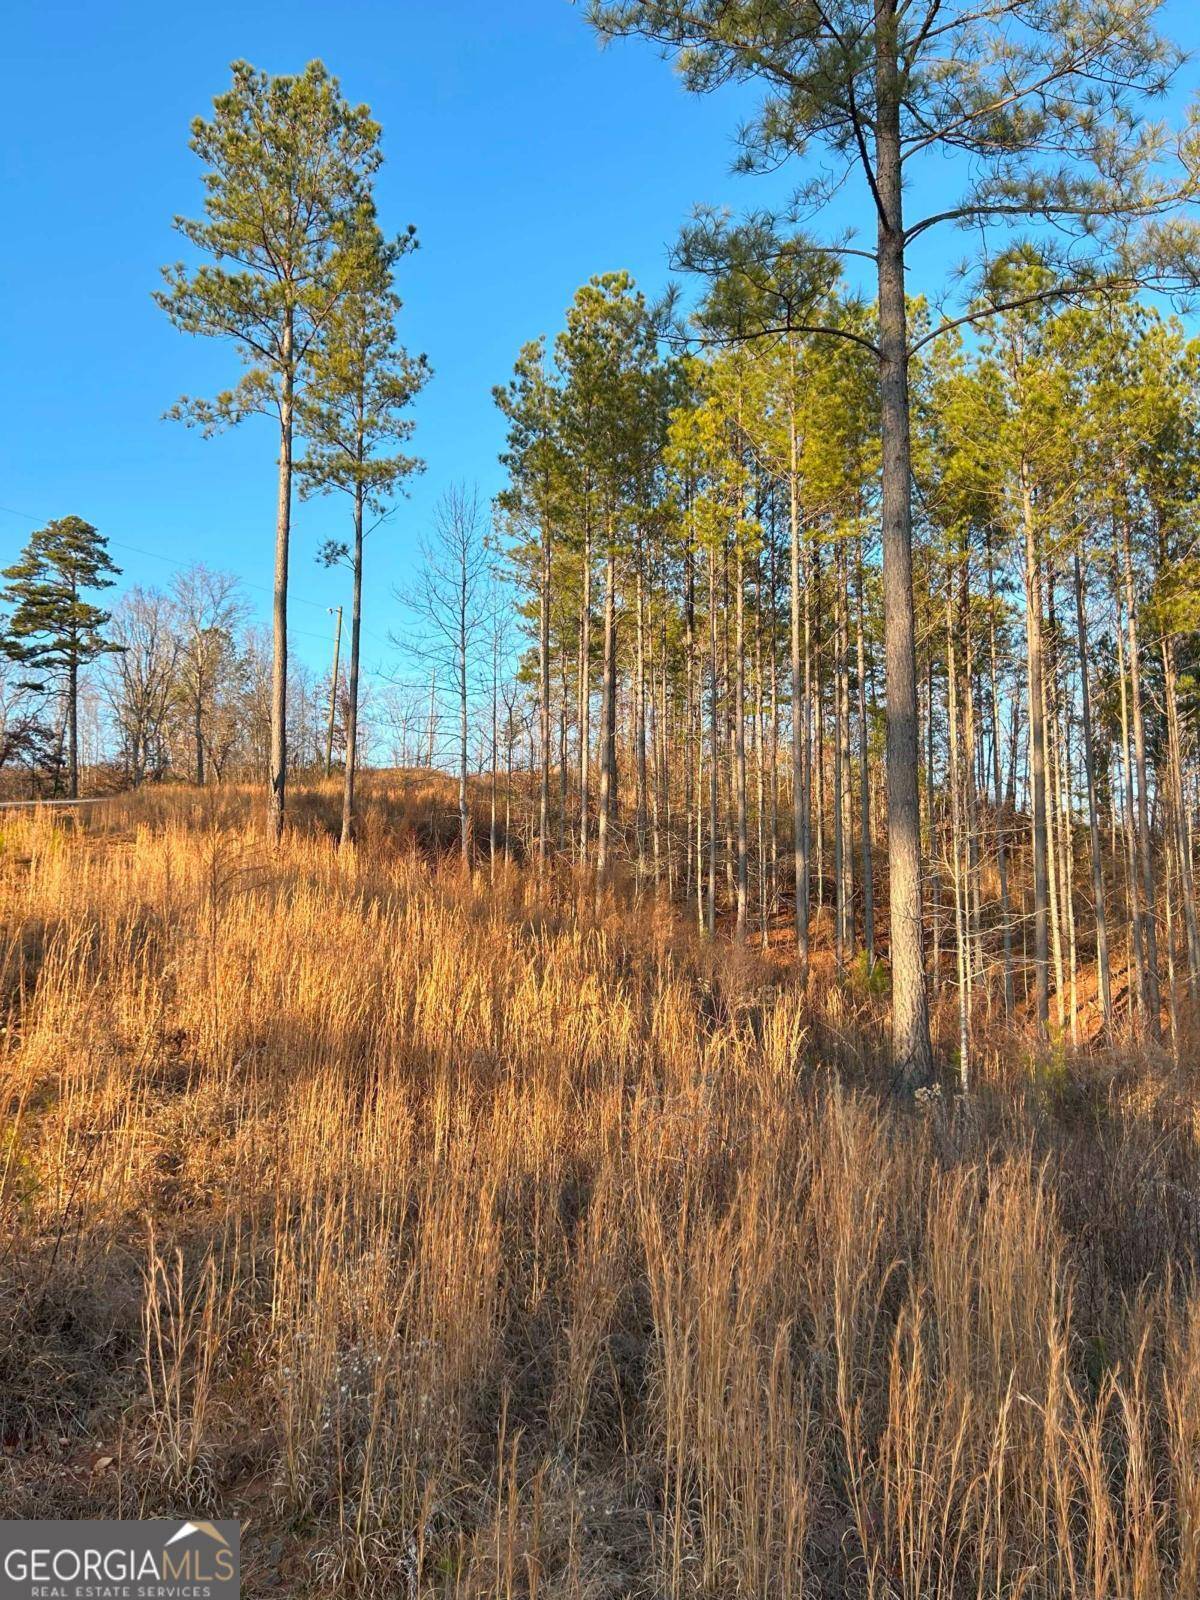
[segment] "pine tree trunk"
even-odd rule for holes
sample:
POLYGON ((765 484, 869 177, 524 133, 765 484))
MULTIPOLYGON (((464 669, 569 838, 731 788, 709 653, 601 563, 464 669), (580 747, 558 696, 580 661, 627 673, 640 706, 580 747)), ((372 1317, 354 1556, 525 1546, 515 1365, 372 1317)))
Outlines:
POLYGON ((1125 664, 1123 607, 1120 595, 1116 553, 1114 548, 1113 582, 1116 593, 1116 634, 1120 716, 1120 759, 1122 774, 1127 912, 1137 977, 1137 993, 1142 1023, 1146 1023, 1149 1013, 1148 985, 1143 936, 1143 919, 1136 861, 1136 839, 1132 765, 1130 745, 1127 674, 1125 664))
POLYGON ((710 543, 708 564, 709 658, 710 700, 709 807, 706 926, 710 938, 715 935, 715 921, 719 812, 719 776, 718 646, 716 577, 716 547, 710 543))
POLYGON ((269 827, 275 842, 281 841, 285 818, 287 751, 287 604, 291 513, 294 373, 292 363, 292 328, 289 314, 283 333, 283 370, 280 406, 280 442, 273 597, 273 653, 271 678, 269 827))
POLYGON ((640 885, 646 869, 646 843, 648 800, 646 658, 645 629, 645 601, 642 552, 639 539, 637 558, 635 608, 635 669, 636 675, 634 716, 636 811, 635 823, 637 876, 640 885))
POLYGON ((941 966, 941 881, 938 851, 939 843, 939 820, 936 802, 934 733, 935 673, 934 651, 930 648, 924 693, 925 717, 925 763, 926 827, 930 918, 931 922, 930 977, 935 996, 939 991, 941 966))
POLYGON ((1173 638, 1166 634, 1161 642, 1164 677, 1164 696, 1167 718, 1169 792, 1181 900, 1183 910, 1188 960, 1187 965, 1189 999, 1195 1004, 1200 983, 1200 933, 1197 928, 1196 896, 1190 870, 1178 705, 1178 676, 1173 638))
POLYGON ((1088 657, 1088 643, 1081 562, 1077 549, 1074 555, 1074 585, 1081 693, 1081 708, 1084 738, 1084 761, 1089 823, 1089 841, 1093 891, 1098 976, 1106 1041, 1111 1043, 1113 1018, 1105 900, 1095 775, 1095 758, 1088 657))
POLYGON ((467 554, 464 550, 459 578, 458 657, 459 723, 459 767, 458 800, 461 856, 464 873, 470 869, 470 823, 467 796, 468 764, 468 655, 469 643, 467 554))
POLYGON ((835 967, 839 973, 843 970, 846 957, 845 924, 846 919, 844 862, 847 846, 844 833, 843 754, 843 683, 844 667, 842 625, 842 548, 839 542, 834 549, 833 579, 834 587, 833 653, 833 824, 834 918, 834 941, 835 967))
POLYGON ((1164 883, 1165 949, 1167 969, 1167 1000, 1170 1038, 1173 1055, 1177 1065, 1179 1058, 1179 1015, 1176 990, 1175 943, 1175 925, 1172 877, 1174 849, 1168 841, 1163 866, 1164 883))
POLYGON ((801 979, 807 979, 810 945, 813 768, 813 650, 810 579, 812 564, 806 547, 803 611, 803 688, 800 706, 801 722, 800 803, 801 877, 797 889, 801 902, 803 956, 800 965, 801 979))
POLYGON ((1078 955, 1074 891, 1074 846, 1072 768, 1072 721, 1069 704, 1064 709, 1064 738, 1062 754, 1063 781, 1062 786, 1062 858, 1064 866, 1064 893, 1068 946, 1069 1014, 1072 1044, 1079 1044, 1078 955))
POLYGON ((493 635, 493 647, 489 773, 489 868, 490 878, 494 883, 498 849, 498 770, 499 748, 499 705, 500 701, 499 682, 499 635, 493 635))
POLYGON ((888 846, 892 984, 892 1056, 895 1081, 910 1092, 932 1081, 933 1063, 923 951, 922 929, 916 661, 914 635, 911 530, 911 461, 898 68, 896 0, 875 0, 876 118, 876 179, 882 208, 878 221, 878 304, 882 447, 882 514, 884 633, 886 676, 888 846))
POLYGON ((838 750, 841 777, 842 883, 841 887, 843 960, 849 960, 853 955, 855 943, 853 821, 853 784, 851 750, 850 676, 849 649, 849 571, 848 552, 844 542, 841 546, 839 612, 840 636, 838 646, 839 679, 841 702, 838 750))
POLYGON ((779 901, 779 748, 780 741, 778 633, 778 547, 773 538, 770 553, 770 619, 769 697, 768 710, 770 730, 769 838, 770 842, 769 885, 770 910, 772 917, 777 910, 779 901))
POLYGON ((653 844, 656 882, 660 880, 661 869, 660 861, 664 857, 669 898, 673 898, 675 873, 672 843, 671 766, 671 750, 668 693, 668 674, 669 652, 666 621, 664 616, 661 633, 660 698, 656 726, 653 835, 653 844))
MULTIPOLYGON (((789 416, 790 639, 793 831, 793 856, 795 891, 794 920, 798 968, 802 978, 807 974, 809 958, 809 899, 807 753, 808 704, 807 659, 802 682, 801 581, 801 561, 798 492, 797 443, 794 401, 789 416)), ((803 598, 806 623, 808 598, 806 586, 803 598)), ((791 358, 794 370, 794 351, 791 358)))
POLYGON ((754 699, 753 715, 755 760, 758 892, 761 938, 764 949, 768 947, 768 883, 766 829, 766 749, 764 715, 764 681, 761 621, 761 571, 756 587, 754 699))
POLYGON ((821 583, 820 546, 813 545, 812 580, 814 588, 816 612, 814 624, 812 688, 813 726, 812 733, 813 753, 810 763, 810 779, 815 775, 815 824, 816 908, 815 923, 818 933, 822 927, 825 893, 826 825, 825 741, 824 734, 825 709, 822 677, 823 655, 823 593, 821 583))
POLYGON ((871 833, 871 812, 866 657, 864 630, 865 611, 862 537, 860 531, 857 554, 857 635, 858 709, 860 747, 860 814, 863 899, 864 947, 868 972, 873 968, 875 959, 874 892, 873 857, 871 833))
POLYGON ((963 815, 967 862, 964 901, 968 932, 968 977, 972 984, 977 976, 982 983, 984 971, 982 935, 980 844, 978 822, 978 785, 976 767, 975 644, 972 623, 969 546, 964 544, 960 576, 960 624, 963 647, 963 684, 961 714, 964 756, 963 765, 963 815))
MULTIPOLYGON (((1057 1027, 1061 1033, 1066 1021, 1061 926, 1062 919, 1061 892, 1061 852, 1058 835, 1060 804, 1058 769, 1058 739, 1057 712, 1050 673, 1043 653, 1042 703, 1046 729, 1046 831, 1049 898, 1049 922, 1055 983, 1054 988, 1057 1027)), ((1053 616, 1051 612, 1051 639, 1054 635, 1053 616)))
POLYGON ((948 738, 947 773, 951 815, 951 871, 954 906, 956 969, 959 1022, 959 1067, 960 1085, 965 1094, 970 1082, 970 996, 969 963, 965 917, 966 888, 962 866, 962 830, 957 663, 954 637, 950 577, 947 573, 945 618, 946 626, 948 738))
POLYGON ((550 748, 550 626, 551 536, 549 526, 543 516, 541 532, 541 579, 539 587, 539 662, 540 768, 538 826, 538 872, 545 877, 549 849, 549 809, 551 753, 550 748))
POLYGON ((731 597, 729 578, 729 552, 727 544, 722 550, 722 585, 723 593, 721 639, 721 677, 725 688, 724 743, 725 758, 721 771, 724 822, 726 899, 729 906, 735 906, 737 873, 735 811, 734 795, 735 785, 734 695, 729 692, 734 680, 730 634, 731 597))
POLYGON ((747 811, 747 771, 745 733, 745 675, 744 556, 742 540, 739 536, 735 564, 736 583, 735 606, 735 702, 733 710, 734 729, 736 840, 736 936, 740 943, 744 938, 746 930, 748 894, 747 811))
POLYGON ((340 841, 342 846, 348 845, 354 837, 356 823, 355 802, 361 638, 364 496, 362 484, 356 482, 354 503, 353 581, 345 760, 340 841))
POLYGON ((1024 573, 1025 582, 1031 826, 1033 858, 1036 1003, 1038 1032, 1045 1038, 1049 1023, 1049 887, 1047 826, 1045 736, 1042 691, 1043 684, 1041 586, 1036 551, 1031 492, 1023 465, 1021 479, 1025 558, 1024 573))
POLYGON ((686 851, 685 896, 696 890, 698 913, 702 912, 699 887, 702 877, 700 857, 699 823, 700 807, 700 776, 698 747, 700 739, 699 712, 696 702, 697 671, 696 666, 695 592, 694 557, 690 541, 685 552, 684 606, 685 610, 685 683, 686 705, 685 730, 685 774, 686 851))
POLYGON ((583 579, 580 618, 579 693, 579 851, 581 864, 587 865, 589 845, 589 806, 591 679, 590 647, 592 568, 590 525, 585 511, 585 530, 583 560, 583 579))
POLYGON ((1125 525, 1122 542, 1132 718, 1137 784, 1137 837, 1145 920, 1144 936, 1147 988, 1148 1022, 1152 1038, 1157 1039, 1160 1031, 1160 1005, 1157 967, 1156 906, 1147 782, 1146 745, 1142 702, 1135 594, 1129 532, 1125 525))
POLYGON ((560 653, 559 745, 559 811, 557 823, 558 848, 564 854, 567 846, 569 786, 568 730, 569 716, 568 706, 569 680, 566 647, 560 653))
POLYGON ((78 677, 79 669, 77 660, 72 659, 68 669, 67 735, 68 773, 68 798, 73 800, 79 798, 79 752, 78 729, 78 677))
POLYGON ((615 705, 616 635, 615 603, 616 559, 610 548, 605 567, 604 630, 604 649, 601 698, 600 781, 596 867, 598 900, 606 878, 614 815, 616 755, 615 705))

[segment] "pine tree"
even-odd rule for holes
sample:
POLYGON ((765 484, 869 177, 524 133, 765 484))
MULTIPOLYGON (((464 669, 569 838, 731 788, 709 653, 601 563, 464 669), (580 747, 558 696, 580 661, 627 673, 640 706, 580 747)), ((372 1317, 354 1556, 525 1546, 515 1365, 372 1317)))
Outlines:
POLYGON ((82 598, 82 591, 110 587, 119 571, 109 556, 105 536, 83 519, 74 515, 55 520, 32 535, 19 561, 4 570, 5 598, 13 608, 3 632, 3 653, 35 674, 29 685, 40 690, 54 684, 65 696, 69 798, 77 799, 79 776, 78 725, 79 672, 93 660, 122 648, 103 635, 112 615, 82 598))
POLYGON ((278 483, 275 541, 269 819, 276 839, 283 829, 287 762, 287 596, 296 408, 311 358, 327 324, 354 285, 357 260, 348 248, 369 205, 371 179, 381 160, 378 129, 365 106, 352 107, 321 63, 312 61, 299 76, 271 77, 240 61, 233 64, 233 87, 215 100, 213 117, 193 122, 191 146, 206 167, 203 219, 176 218, 176 229, 211 262, 190 270, 182 263, 163 269, 167 287, 154 298, 182 332, 232 339, 248 369, 236 386, 210 401, 183 399, 173 413, 210 434, 258 413, 276 420, 279 432, 278 483))
POLYGON ((339 490, 351 494, 353 507, 353 542, 328 541, 321 552, 326 563, 348 562, 353 576, 341 842, 346 845, 353 836, 355 818, 365 512, 383 517, 387 502, 424 463, 417 458, 386 448, 409 440, 415 423, 401 415, 431 375, 425 356, 411 357, 397 341, 395 319, 401 304, 391 282, 396 262, 417 245, 413 229, 394 241, 386 241, 372 217, 362 219, 344 248, 349 288, 324 324, 311 356, 309 385, 299 401, 298 418, 307 446, 296 466, 303 496, 339 490))

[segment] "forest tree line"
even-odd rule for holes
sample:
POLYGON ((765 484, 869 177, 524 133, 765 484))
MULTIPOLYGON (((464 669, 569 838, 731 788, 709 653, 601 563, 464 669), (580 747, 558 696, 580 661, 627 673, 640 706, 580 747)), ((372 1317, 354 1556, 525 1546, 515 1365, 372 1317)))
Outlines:
MULTIPOLYGON (((688 91, 705 95, 732 83, 750 87, 756 102, 736 132, 737 168, 749 175, 796 173, 791 197, 732 226, 724 214, 701 210, 683 233, 675 256, 711 284, 704 343, 744 348, 774 336, 809 335, 871 355, 876 389, 889 965, 892 1063, 898 1088, 913 1092, 933 1082, 927 907, 936 834, 921 800, 921 696, 917 625, 918 357, 957 331, 993 337, 997 319, 1042 307, 1107 303, 1143 288, 1185 296, 1200 284, 1200 237, 1188 211, 1200 192, 1200 112, 1192 106, 1176 126, 1153 115, 1185 57, 1175 42, 1155 29, 1158 0, 986 0, 962 7, 933 0, 836 0, 831 4, 761 0, 590 0, 585 14, 603 39, 644 38, 673 63, 688 91), (913 253, 948 234, 970 241, 944 282, 928 282, 929 324, 914 314, 913 253), (852 265, 871 303, 869 328, 848 325, 839 308, 843 276, 852 265), (858 201, 850 227, 832 209, 845 193, 858 201)), ((1045 1032, 1049 989, 1051 803, 1046 803, 1046 703, 1036 690, 1031 698, 1035 890, 1034 933, 1039 1027, 1045 1032)), ((743 926, 748 892, 745 802, 745 539, 735 541, 734 889, 743 926)), ((809 839, 802 793, 805 737, 793 734, 797 936, 803 967, 809 839)), ((1144 899, 1140 924, 1147 1028, 1156 1033, 1153 911, 1149 905, 1149 801, 1138 797, 1144 899)), ((974 748, 960 761, 960 665, 952 645, 948 666, 949 790, 963 836, 962 773, 972 771, 974 748)), ((836 689, 843 728, 849 722, 845 640, 850 610, 845 553, 835 554, 836 689)), ((836 762, 841 848, 835 865, 840 939, 848 935, 847 766, 843 747, 836 762)), ((605 830, 614 780, 612 661, 606 671, 600 830, 605 830)), ((962 1077, 967 1078, 973 941, 959 931, 962 1077)), ((800 680, 800 574, 792 575, 792 681, 800 680)), ((711 710, 709 832, 717 831, 715 780, 720 717, 711 710)), ((974 912, 955 846, 956 923, 968 925, 974 912)), ((1030 648, 1041 643, 1041 583, 1034 582, 1030 648)), ((715 613, 717 576, 710 561, 710 611, 715 613)))
MULTIPOLYGON (((888 882, 878 856, 884 828, 877 367, 867 347, 800 334, 758 339, 692 357, 664 354, 649 306, 626 274, 608 274, 581 288, 555 343, 530 343, 498 400, 510 424, 509 485, 501 500, 535 645, 523 668, 537 698, 540 760, 532 838, 539 857, 567 854, 603 879, 617 861, 688 906, 700 927, 765 939, 786 911, 803 967, 814 937, 828 938, 838 970, 875 964, 888 882)), ((990 320, 978 341, 951 333, 929 344, 913 367, 914 609, 919 684, 922 832, 931 969, 958 985, 965 1063, 974 1008, 1024 1008, 1077 1039, 1093 982, 1105 1028, 1178 1034, 1180 1007, 1196 1002, 1195 826, 1200 787, 1196 681, 1200 588, 1195 532, 1200 491, 1200 346, 1177 321, 1129 298, 1063 308, 1037 301, 990 320)), ((1038 262, 1019 253, 995 268, 1014 283, 1036 283, 1038 262)), ((873 312, 847 298, 840 315, 869 336, 873 312)), ((700 324, 732 287, 718 282, 700 324)))

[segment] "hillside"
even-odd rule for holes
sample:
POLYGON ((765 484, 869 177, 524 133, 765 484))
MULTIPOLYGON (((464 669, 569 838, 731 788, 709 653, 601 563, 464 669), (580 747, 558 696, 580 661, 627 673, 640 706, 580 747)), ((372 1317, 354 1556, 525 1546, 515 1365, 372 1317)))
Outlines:
POLYGON ((676 1596, 1193 1596, 1200 1578, 1200 1327, 1196 1085, 1164 1057, 1007 1056, 973 1091, 899 1102, 887 1092, 884 998, 815 976, 805 995, 780 957, 701 938, 666 905, 595 900, 564 877, 540 893, 530 872, 482 861, 471 878, 413 836, 439 791, 414 776, 369 780, 363 842, 338 853, 334 786, 296 795, 293 826, 275 851, 236 792, 161 791, 93 811, 81 827, 43 812, 6 817, 0 866, 6 1004, 0 1354, 3 1496, 8 1516, 219 1515, 242 1519, 245 1595, 676 1596))

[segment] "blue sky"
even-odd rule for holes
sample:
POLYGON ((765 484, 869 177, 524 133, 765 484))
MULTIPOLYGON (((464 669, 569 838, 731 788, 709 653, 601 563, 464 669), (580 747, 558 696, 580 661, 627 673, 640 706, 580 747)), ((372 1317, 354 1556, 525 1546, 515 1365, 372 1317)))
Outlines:
MULTIPOLYGON (((175 563, 197 560, 238 574, 265 619, 272 562, 275 446, 269 423, 253 421, 213 442, 160 417, 180 393, 211 394, 239 371, 232 349, 178 334, 150 301, 161 264, 182 254, 171 217, 199 211, 199 164, 187 146, 189 123, 226 84, 232 58, 284 73, 320 56, 353 99, 368 101, 383 126, 386 158, 378 196, 385 226, 417 225, 423 248, 402 266, 404 342, 427 353, 437 374, 417 403, 415 447, 429 462, 411 497, 371 542, 365 613, 367 667, 389 663, 388 631, 404 622, 391 590, 405 581, 436 498, 453 479, 476 481, 485 496, 499 487, 503 428, 490 398, 526 338, 557 329, 574 288, 594 272, 626 267, 653 297, 665 284, 667 247, 694 203, 764 204, 771 186, 728 176, 732 133, 745 106, 736 95, 688 97, 652 49, 632 41, 602 50, 569 0, 393 0, 389 3, 210 3, 178 9, 158 3, 18 4, 5 21, 6 85, 0 108, 8 236, 1 252, 0 560, 13 559, 33 525, 75 511, 107 532, 128 582, 165 584, 175 563)), ((314 564, 319 541, 345 533, 346 506, 337 496, 298 508, 293 551, 293 645, 314 667, 327 661, 328 607, 347 598, 345 576, 314 564)), ((1185 46, 1200 47, 1200 27, 1189 0, 1170 0, 1164 21, 1185 46)))

